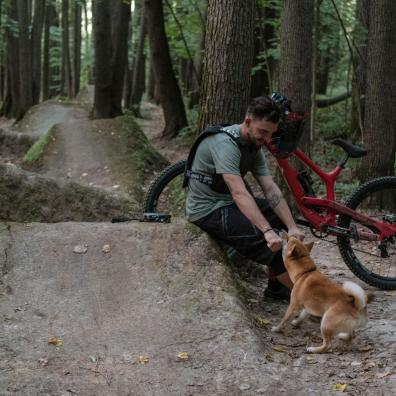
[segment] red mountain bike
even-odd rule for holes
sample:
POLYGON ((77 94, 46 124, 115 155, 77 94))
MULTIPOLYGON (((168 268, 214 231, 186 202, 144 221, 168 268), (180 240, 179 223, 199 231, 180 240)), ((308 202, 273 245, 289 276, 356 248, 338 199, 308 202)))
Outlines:
MULTIPOLYGON (((366 155, 367 151, 341 139, 337 139, 332 142, 343 149, 346 155, 332 171, 326 173, 296 146, 301 132, 301 113, 290 113, 289 119, 296 127, 287 127, 280 131, 267 148, 275 157, 285 180, 289 186, 298 208, 304 219, 298 221, 300 225, 308 226, 315 237, 323 238, 329 235, 336 237, 341 256, 353 273, 366 283, 384 289, 396 289, 396 177, 382 177, 373 179, 362 185, 343 203, 336 200, 335 191, 335 183, 349 158, 358 158, 366 155), (296 157, 308 168, 319 176, 326 188, 326 198, 317 198, 312 187, 312 179, 307 170, 297 170, 289 163, 291 157, 296 157)), ((186 161, 182 160, 165 168, 151 185, 146 195, 143 208, 145 212, 164 212, 174 215, 182 212, 184 205, 184 195, 181 187, 186 161)))

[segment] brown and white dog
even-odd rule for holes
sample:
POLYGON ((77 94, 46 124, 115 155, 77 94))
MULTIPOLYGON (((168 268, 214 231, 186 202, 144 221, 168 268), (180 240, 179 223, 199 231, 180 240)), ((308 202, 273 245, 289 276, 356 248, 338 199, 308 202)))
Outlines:
POLYGON ((291 236, 288 240, 284 262, 291 279, 294 285, 291 294, 289 307, 279 325, 272 328, 273 332, 279 332, 286 321, 299 312, 299 317, 291 322, 296 326, 309 315, 322 317, 321 324, 321 332, 324 343, 318 347, 308 347, 307 352, 318 353, 326 352, 331 347, 331 343, 334 337, 350 342, 354 336, 355 329, 364 325, 367 320, 367 304, 371 301, 372 296, 367 296, 360 286, 352 282, 346 282, 341 286, 333 282, 317 269, 316 265, 309 255, 314 243, 306 244, 291 236))

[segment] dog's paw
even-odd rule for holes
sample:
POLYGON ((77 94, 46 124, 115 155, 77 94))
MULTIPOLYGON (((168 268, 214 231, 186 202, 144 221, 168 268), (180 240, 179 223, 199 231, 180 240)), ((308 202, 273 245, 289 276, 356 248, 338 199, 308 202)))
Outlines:
POLYGON ((271 331, 276 333, 280 332, 281 328, 282 327, 277 326, 273 326, 271 329, 271 331))
POLYGON ((301 321, 297 319, 295 319, 291 321, 292 326, 297 327, 301 324, 301 321))
POLYGON ((306 351, 309 353, 315 353, 317 351, 317 347, 307 347, 306 351))

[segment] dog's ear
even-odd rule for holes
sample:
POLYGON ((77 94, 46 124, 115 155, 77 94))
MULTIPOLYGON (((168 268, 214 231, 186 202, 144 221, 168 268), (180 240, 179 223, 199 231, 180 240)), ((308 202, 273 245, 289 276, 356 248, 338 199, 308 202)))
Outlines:
POLYGON ((309 242, 311 243, 304 244, 304 245, 307 249, 309 253, 310 253, 314 245, 314 241, 309 242))
POLYGON ((297 257, 301 256, 301 246, 299 242, 296 238, 289 238, 287 247, 286 256, 293 257, 297 257))

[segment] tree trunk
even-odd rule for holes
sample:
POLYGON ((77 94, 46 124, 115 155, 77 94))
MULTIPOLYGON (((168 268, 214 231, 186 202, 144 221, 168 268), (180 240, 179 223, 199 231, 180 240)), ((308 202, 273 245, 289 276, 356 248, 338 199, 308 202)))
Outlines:
POLYGON ((369 21, 370 30, 369 31, 367 53, 367 76, 365 102, 364 133, 364 143, 369 149, 367 157, 362 160, 360 172, 361 181, 374 177, 394 175, 396 140, 396 79, 391 77, 396 76, 396 23, 396 3, 392 0, 384 0, 380 2, 370 2, 369 21))
POLYGON ((200 111, 198 123, 198 132, 204 130, 207 124, 225 122, 238 123, 243 120, 249 101, 251 77, 251 71, 253 56, 253 35, 255 16, 255 0, 236 0, 232 2, 225 0, 209 1, 206 33, 205 54, 200 103, 200 111))
POLYGON ((140 117, 140 111, 139 109, 143 94, 145 90, 145 68, 146 58, 144 53, 145 41, 147 33, 147 20, 145 16, 145 8, 144 3, 141 11, 140 26, 139 39, 137 49, 135 56, 134 69, 133 68, 132 88, 129 107, 134 113, 136 117, 140 117))
MULTIPOLYGON (((5 97, 0 112, 1 115, 11 118, 19 118, 20 113, 19 98, 19 46, 17 33, 12 30, 10 26, 5 27, 6 54, 7 56, 6 60, 7 76, 7 89, 5 93, 5 97)), ((17 3, 15 1, 10 3, 7 14, 7 19, 17 25, 18 19, 17 3)))
MULTIPOLYGON (((81 5, 78 1, 74 3, 74 44, 73 51, 74 49, 73 64, 73 89, 72 94, 74 98, 80 90, 80 85, 81 63, 81 34, 82 14, 82 10, 81 5)), ((88 40, 88 36, 86 39, 88 40)))
POLYGON ((370 4, 369 0, 357 0, 356 7, 356 12, 357 26, 355 30, 355 42, 358 48, 358 53, 354 53, 354 66, 352 82, 352 110, 351 129, 353 140, 362 140, 363 134, 364 106, 364 97, 366 89, 366 71, 367 49, 367 32, 369 29, 369 14, 370 4))
POLYGON ((34 14, 32 30, 32 41, 31 39, 32 57, 33 83, 32 87, 33 103, 36 104, 40 101, 41 83, 41 43, 44 20, 45 6, 45 0, 36 0, 34 4, 34 14))
POLYGON ((31 42, 29 38, 29 22, 28 3, 24 0, 18 0, 17 5, 18 9, 19 31, 19 57, 20 61, 19 66, 19 92, 20 96, 19 100, 20 104, 20 113, 18 117, 20 119, 33 104, 33 99, 32 80, 33 80, 31 64, 31 42))
POLYGON ((59 27, 59 21, 56 9, 54 2, 47 2, 46 5, 45 17, 44 40, 43 72, 43 100, 46 100, 50 98, 59 94, 59 86, 54 86, 59 84, 59 81, 56 81, 56 77, 59 76, 59 67, 51 65, 50 64, 51 49, 56 47, 57 43, 51 36, 51 27, 59 27))
POLYGON ((159 89, 160 98, 163 109, 165 121, 165 128, 162 135, 171 138, 176 136, 179 130, 187 126, 187 122, 184 105, 179 87, 174 72, 170 56, 169 47, 165 31, 162 0, 145 0, 145 7, 148 24, 148 32, 156 81, 159 89))
POLYGON ((62 67, 62 72, 61 95, 67 95, 70 99, 72 96, 72 86, 71 63, 70 55, 69 34, 69 0, 62 0, 62 60, 63 58, 62 67))
MULTIPOLYGON (((124 86, 123 93, 123 97, 124 107, 127 108, 129 107, 132 87, 132 79, 133 73, 132 64, 132 60, 130 56, 128 56, 125 67, 124 86)), ((128 34, 128 54, 132 48, 133 28, 133 23, 135 19, 136 11, 136 4, 135 7, 134 13, 130 18, 128 34)))
POLYGON ((128 41, 127 43, 130 17, 130 4, 120 0, 112 0, 112 17, 111 21, 112 39, 112 60, 111 64, 112 70, 111 97, 111 118, 122 114, 122 100, 125 66, 127 62, 128 41))
MULTIPOLYGON (((308 111, 311 107, 312 65, 312 57, 313 53, 312 44, 312 35, 314 15, 314 0, 284 0, 281 12, 281 40, 280 45, 281 53, 279 71, 280 76, 279 87, 280 92, 286 95, 292 102, 293 109, 297 111, 308 111)), ((304 130, 300 145, 305 151, 310 152, 309 120, 306 121, 304 130)))
POLYGON ((94 118, 111 118, 111 85, 112 81, 111 58, 112 50, 111 45, 111 38, 110 34, 111 30, 110 17, 110 3, 106 0, 93 0, 92 4, 93 22, 95 49, 95 79, 94 102, 94 118))

